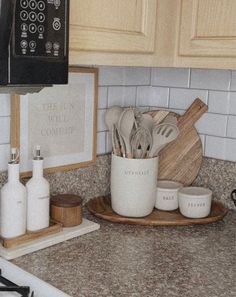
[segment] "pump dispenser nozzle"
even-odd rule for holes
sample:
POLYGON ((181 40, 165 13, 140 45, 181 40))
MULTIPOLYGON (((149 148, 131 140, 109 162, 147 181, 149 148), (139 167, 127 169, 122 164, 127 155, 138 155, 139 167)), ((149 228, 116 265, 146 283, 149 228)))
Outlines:
POLYGON ((35 148, 35 154, 33 159, 36 160, 43 160, 43 157, 41 155, 41 150, 40 145, 37 145, 35 148))
POLYGON ((19 162, 19 152, 17 148, 11 148, 11 151, 9 164, 18 164, 19 162))

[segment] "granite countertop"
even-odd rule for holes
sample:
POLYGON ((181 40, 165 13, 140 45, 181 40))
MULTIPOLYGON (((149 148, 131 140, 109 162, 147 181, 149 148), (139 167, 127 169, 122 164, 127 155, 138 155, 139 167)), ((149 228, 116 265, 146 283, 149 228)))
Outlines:
POLYGON ((207 225, 168 227, 151 227, 113 224, 88 215, 88 219, 101 223, 101 229, 91 233, 34 253, 21 257, 12 261, 15 264, 57 287, 73 297, 158 297, 170 297, 174 296, 185 297, 236 297, 236 211, 230 211, 223 221, 207 225))

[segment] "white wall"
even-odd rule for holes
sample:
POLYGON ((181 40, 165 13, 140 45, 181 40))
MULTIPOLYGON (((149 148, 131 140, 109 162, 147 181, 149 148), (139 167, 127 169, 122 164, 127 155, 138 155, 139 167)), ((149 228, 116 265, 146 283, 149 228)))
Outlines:
POLYGON ((10 95, 4 95, 0 94, 0 171, 5 170, 7 166, 7 162, 9 157, 10 145, 10 99, 10 95))
MULTIPOLYGON (((181 114, 192 102, 196 97, 200 97, 209 107, 209 111, 198 121, 196 126, 201 136, 204 147, 204 156, 232 161, 236 161, 236 71, 224 70, 176 69, 178 68, 151 68, 129 67, 100 67, 99 86, 98 129, 98 143, 97 150, 98 154, 106 153, 111 151, 111 141, 104 122, 104 114, 107 108, 112 105, 131 106, 138 106, 145 110, 160 108, 173 110, 181 114)), ((0 95, 0 171, 6 169, 9 152, 10 132, 10 99, 9 95, 0 95)))

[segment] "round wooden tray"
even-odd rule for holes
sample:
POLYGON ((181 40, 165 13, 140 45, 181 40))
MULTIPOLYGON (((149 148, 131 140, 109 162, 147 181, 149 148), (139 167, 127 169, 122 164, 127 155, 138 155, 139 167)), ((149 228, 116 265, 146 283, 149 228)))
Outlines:
POLYGON ((162 211, 155 209, 153 211, 150 215, 142 218, 134 218, 124 217, 117 214, 112 210, 110 196, 98 197, 90 200, 86 205, 89 211, 93 214, 98 217, 112 222, 119 223, 141 225, 157 226, 162 225, 187 225, 202 224, 206 224, 222 220, 229 210, 221 203, 216 201, 213 201, 210 215, 208 217, 199 219, 192 219, 182 216, 178 210, 174 211, 166 212, 168 211, 162 211))

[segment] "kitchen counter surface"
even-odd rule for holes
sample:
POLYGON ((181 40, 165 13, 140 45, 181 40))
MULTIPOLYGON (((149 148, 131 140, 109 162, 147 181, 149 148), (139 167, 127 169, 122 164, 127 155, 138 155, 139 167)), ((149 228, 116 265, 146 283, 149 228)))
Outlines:
POLYGON ((98 219, 88 214, 87 218, 101 224, 100 230, 63 243, 19 258, 11 261, 15 264, 57 287, 73 297, 158 297, 204 297, 236 297, 236 211, 230 211, 223 221, 207 225, 168 227, 150 227, 114 224, 98 219))

